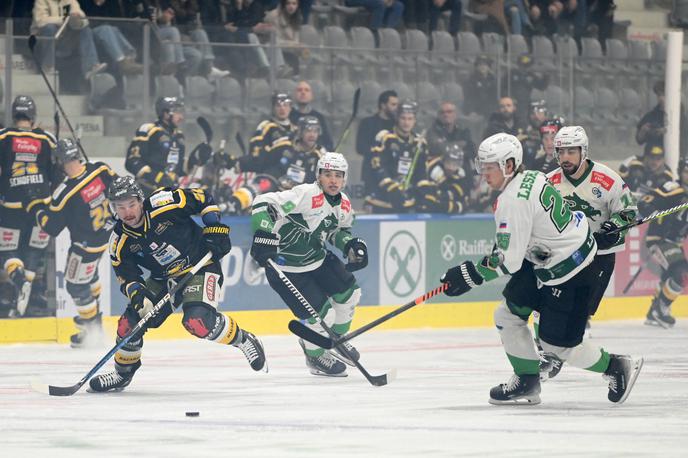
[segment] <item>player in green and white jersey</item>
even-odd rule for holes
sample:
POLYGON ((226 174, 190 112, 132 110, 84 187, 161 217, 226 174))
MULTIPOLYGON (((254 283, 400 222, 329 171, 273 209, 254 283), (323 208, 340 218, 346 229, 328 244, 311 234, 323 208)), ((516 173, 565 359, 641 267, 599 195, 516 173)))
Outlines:
MULTIPOLYGON (((349 331, 356 304, 360 301, 361 291, 352 273, 367 266, 368 261, 367 246, 363 240, 352 235, 351 228, 354 222, 354 213, 349 199, 343 192, 348 171, 348 163, 342 154, 329 152, 319 159, 316 169, 317 179, 314 183, 301 184, 286 191, 262 194, 253 202, 251 223, 254 234, 251 254, 259 265, 266 267, 268 259, 273 259, 285 274, 335 333, 342 335, 349 331), (346 265, 327 248, 326 241, 340 250, 348 261, 346 265)), ((306 362, 312 374, 328 376, 346 376, 346 363, 354 364, 336 351, 330 352, 305 341, 299 340, 306 356, 306 362)), ((327 335, 289 290, 284 285, 273 268, 266 268, 266 274, 269 284, 280 296, 296 316, 317 332, 327 335)), ((347 342, 347 350, 357 360, 360 354, 347 342)))
POLYGON ((505 298, 495 311, 495 323, 514 373, 510 380, 491 389, 489 402, 493 404, 540 403, 539 356, 526 321, 534 310, 540 312, 540 339, 542 347, 573 366, 604 374, 609 381, 608 399, 618 404, 626 400, 644 361, 626 356, 612 355, 583 337, 591 299, 597 292, 597 272, 589 267, 597 250, 596 242, 583 213, 570 210, 561 195, 540 171, 525 170, 521 167, 523 154, 520 142, 512 135, 500 133, 484 139, 478 150, 477 167, 489 186, 501 193, 493 205, 497 229, 495 250, 478 263, 466 261, 448 270, 441 279, 449 285, 446 294, 454 297, 505 274, 512 276, 503 293, 505 298))

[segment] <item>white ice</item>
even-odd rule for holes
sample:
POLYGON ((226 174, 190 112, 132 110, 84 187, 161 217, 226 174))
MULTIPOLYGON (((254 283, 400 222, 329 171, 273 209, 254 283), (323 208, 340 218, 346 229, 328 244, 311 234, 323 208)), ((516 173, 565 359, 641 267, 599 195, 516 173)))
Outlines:
POLYGON ((294 336, 268 336, 263 339, 269 359, 270 373, 253 373, 239 350, 201 341, 150 341, 145 343, 142 367, 126 392, 94 395, 83 390, 65 399, 32 392, 28 385, 33 376, 53 385, 73 385, 87 372, 110 347, 77 351, 62 345, 0 345, 0 457, 155 457, 338 456, 356 457, 559 456, 688 456, 688 327, 682 319, 674 330, 645 327, 638 321, 594 323, 592 337, 609 351, 645 356, 645 365, 627 402, 616 406, 607 400, 607 385, 600 375, 565 366, 559 377, 544 384, 540 406, 491 406, 487 402, 489 388, 510 378, 510 369, 494 328, 372 332, 355 340, 365 366, 374 375, 395 367, 399 377, 386 387, 373 387, 352 367, 347 378, 312 377, 305 368, 303 356, 294 336), (200 411, 198 419, 184 416, 187 411, 200 411))

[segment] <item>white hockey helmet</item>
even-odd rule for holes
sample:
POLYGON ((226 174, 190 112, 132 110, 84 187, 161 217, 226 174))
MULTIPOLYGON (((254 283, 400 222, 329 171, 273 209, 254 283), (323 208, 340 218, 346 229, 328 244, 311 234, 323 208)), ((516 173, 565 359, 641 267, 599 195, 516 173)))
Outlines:
POLYGON ((515 136, 505 133, 498 133, 489 137, 482 141, 478 149, 476 160, 476 170, 480 172, 483 164, 490 163, 498 163, 499 166, 505 178, 509 178, 513 176, 513 172, 507 176, 506 171, 506 164, 508 159, 513 159, 514 163, 514 171, 519 168, 522 163, 523 153, 523 149, 521 143, 515 136))
POLYGON ((332 152, 328 152, 321 156, 317 163, 316 169, 319 176, 321 169, 339 171, 341 171, 344 173, 344 177, 346 181, 348 170, 348 163, 344 156, 340 153, 332 152))
POLYGON ((584 128, 580 126, 564 126, 556 134, 554 140, 554 156, 559 164, 559 159, 558 148, 581 147, 581 165, 588 157, 588 147, 589 143, 587 135, 584 128))

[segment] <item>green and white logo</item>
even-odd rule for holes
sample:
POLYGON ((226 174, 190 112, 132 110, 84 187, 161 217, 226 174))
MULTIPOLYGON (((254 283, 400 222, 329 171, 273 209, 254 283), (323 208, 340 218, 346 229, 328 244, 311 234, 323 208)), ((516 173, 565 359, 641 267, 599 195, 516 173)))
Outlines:
POLYGON ((396 223, 381 223, 381 240, 386 241, 382 250, 381 269, 381 303, 394 303, 406 298, 420 294, 424 289, 424 271, 425 267, 424 252, 425 242, 424 223, 413 222, 404 224, 396 223))

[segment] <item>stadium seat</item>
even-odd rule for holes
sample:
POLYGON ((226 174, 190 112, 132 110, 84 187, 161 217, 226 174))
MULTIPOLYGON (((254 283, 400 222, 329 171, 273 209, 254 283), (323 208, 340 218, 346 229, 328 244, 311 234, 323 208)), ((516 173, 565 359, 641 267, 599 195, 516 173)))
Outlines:
POLYGON ((371 30, 366 27, 353 27, 350 32, 351 38, 351 50, 353 79, 357 81, 362 81, 373 78, 376 64, 378 63, 380 54, 376 53, 375 48, 375 39, 371 30))
POLYGON ((246 79, 246 94, 247 98, 246 103, 248 114, 262 116, 271 112, 271 108, 270 104, 272 92, 268 83, 262 79, 246 79))
POLYGON ((406 62, 403 58, 401 37, 395 29, 387 28, 382 28, 378 30, 380 43, 379 48, 382 52, 377 52, 376 69, 378 79, 387 80, 392 79, 393 75, 401 74, 403 68, 406 62))
POLYGON ((396 91, 398 96, 399 100, 412 100, 417 101, 416 91, 408 85, 404 83, 399 81, 400 82, 395 82, 390 85, 390 88, 396 91))
POLYGON ((628 50, 624 42, 618 39, 611 38, 606 40, 606 47, 607 65, 617 71, 624 71, 628 69, 627 64, 628 54, 628 50))
POLYGON ((495 33, 482 33, 482 39, 483 47, 482 45, 483 52, 494 60, 501 58, 505 53, 505 45, 504 38, 502 35, 495 33))
POLYGON ((579 57, 577 44, 571 36, 555 36, 556 54, 557 62, 562 64, 565 68, 571 65, 575 65, 579 57))
POLYGON ((431 79, 438 83, 444 82, 448 79, 455 80, 455 72, 457 65, 456 53, 454 39, 448 32, 442 31, 434 31, 432 34, 433 47, 431 53, 431 79))
POLYGON ((454 103, 457 107, 459 112, 461 112, 463 107, 464 99, 464 94, 462 86, 460 84, 452 82, 448 82, 442 85, 442 101, 448 101, 454 103))
POLYGON ((156 93, 156 97, 182 97, 182 88, 175 76, 169 75, 160 75, 155 77, 156 93))
POLYGON ((440 92, 435 85, 429 82, 420 82, 417 86, 418 97, 417 99, 419 107, 420 116, 424 118, 435 115, 439 108, 442 97, 440 92))
POLYGON ((217 81, 217 87, 216 96, 214 99, 214 105, 216 110, 232 115, 243 115, 243 91, 238 81, 233 78, 222 78, 217 81))
POLYGON ((572 121, 578 124, 591 124, 593 121, 593 114, 595 102, 593 94, 585 87, 581 86, 576 86, 574 90, 574 118, 572 121))
POLYGON ((425 81, 429 79, 429 70, 430 66, 429 51, 429 42, 426 34, 420 30, 412 29, 406 30, 405 44, 405 48, 408 52, 404 53, 403 57, 405 61, 404 78, 407 81, 425 81))
POLYGON ((377 112, 377 100, 382 90, 380 85, 374 81, 365 81, 360 85, 361 89, 361 93, 359 105, 359 110, 361 113, 360 117, 369 116, 377 112))
POLYGON ((568 94, 563 91, 561 87, 553 85, 549 85, 544 91, 543 96, 549 111, 560 116, 565 116, 569 111, 569 106, 570 106, 568 94))
POLYGON ((511 60, 513 61, 520 55, 529 53, 529 48, 524 36, 520 35, 510 34, 507 41, 507 51, 510 56, 511 60))
POLYGON ((628 40, 629 54, 629 66, 634 69, 640 71, 646 71, 652 56, 652 51, 650 42, 642 40, 628 40))
MULTIPOLYGON (((322 81, 318 80, 312 80, 308 82, 310 83, 313 95, 313 107, 325 115, 329 114, 329 101, 330 99, 327 87, 322 81)), ((294 87, 297 85, 295 83, 294 87)))
POLYGON ((535 68, 542 71, 553 71, 557 67, 555 63, 556 58, 554 50, 554 46, 552 42, 547 36, 537 35, 532 37, 534 64, 535 68))
POLYGON ((349 72, 352 61, 350 54, 348 50, 350 47, 348 38, 344 30, 337 26, 327 26, 324 30, 324 46, 330 48, 340 48, 338 49, 330 49, 326 50, 326 55, 325 62, 329 71, 326 75, 328 78, 331 74, 334 80, 349 80, 350 76, 349 72))
POLYGON ((476 57, 482 53, 482 49, 479 38, 473 32, 460 32, 457 34, 458 54, 460 59, 471 64, 472 65, 476 57))
POLYGON ((600 42, 596 38, 586 37, 581 38, 581 48, 582 46, 581 58, 579 62, 580 70, 586 72, 595 73, 606 70, 605 63, 605 59, 600 42))
POLYGON ((186 93, 184 101, 185 101, 186 108, 192 112, 207 115, 212 114, 213 97, 215 92, 215 88, 205 77, 199 76, 190 76, 186 78, 186 93))

